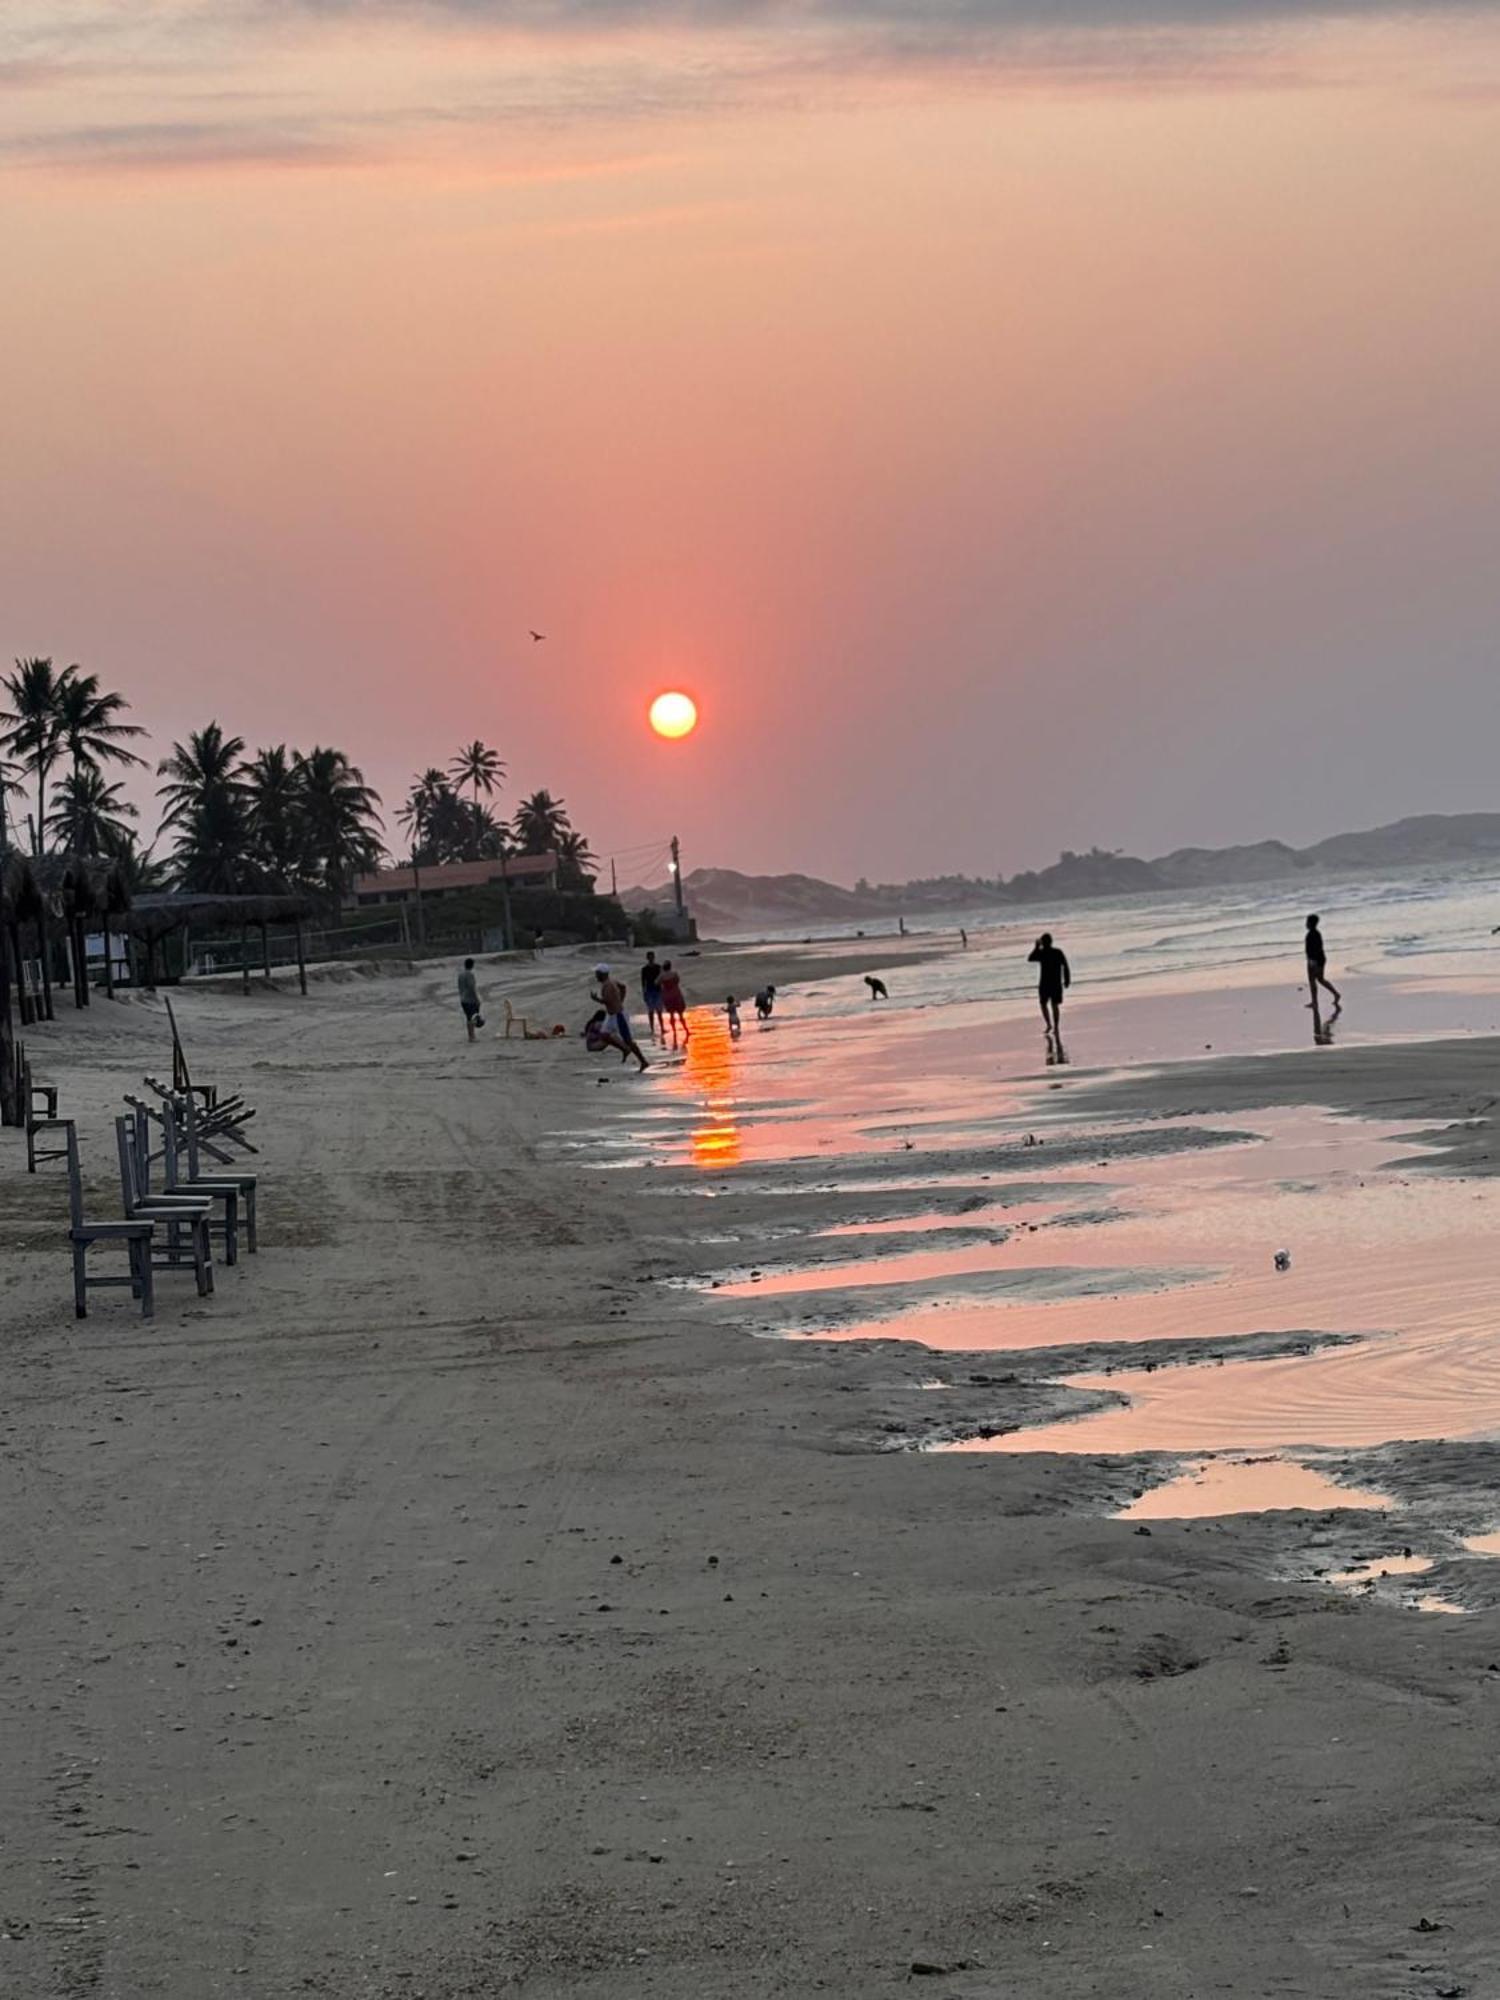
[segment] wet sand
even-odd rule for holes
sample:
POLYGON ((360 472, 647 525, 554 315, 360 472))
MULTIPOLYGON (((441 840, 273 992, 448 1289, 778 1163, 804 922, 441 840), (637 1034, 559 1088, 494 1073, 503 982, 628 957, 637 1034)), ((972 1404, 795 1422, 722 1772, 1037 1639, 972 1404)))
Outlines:
MULTIPOLYGON (((264 1242, 204 1306, 169 1278, 151 1326, 113 1294, 72 1322, 57 1181, 27 1180, 14 1134, 0 1148, 4 1351, 0 1990, 28 1995, 564 1996, 894 1993, 916 1976, 957 1997, 1401 1996, 1487 1990, 1499 1931, 1488 1776, 1500 1744, 1496 1616, 1419 1617, 1388 1587, 1321 1579, 1413 1549, 1431 1594, 1477 1604, 1496 1562, 1466 1543, 1500 1526, 1500 1446, 1448 1441, 1323 1454, 1318 1469, 1351 1491, 1342 1512, 1111 1520, 1180 1468, 1158 1456, 913 1452, 944 1379, 1008 1424, 1063 1408, 1057 1349, 990 1363, 897 1340, 754 1339, 757 1304, 657 1282, 704 1275, 706 1235, 736 1244, 934 1215, 998 1233, 1057 1193, 1034 1148, 940 1149, 937 1179, 899 1173, 894 1153, 748 1167, 729 1189, 690 1165, 619 1166, 621 1129, 673 1088, 589 1062, 574 1044, 464 1043, 444 967, 417 976, 318 985, 310 999, 182 993, 195 1065, 259 1103, 264 1242)), ((1490 1123, 1471 1086, 1495 1051, 1464 1046, 1337 1051, 1337 1065, 1195 1065, 1191 1074, 1089 1085, 1090 1114, 1145 1134, 1166 1109, 1227 1130, 1266 1103, 1321 1102, 1398 1121, 1485 1121, 1423 1161, 1489 1158, 1490 1123)), ((32 1038, 101 1168, 117 1092, 167 1060, 161 1011, 132 999, 32 1038)), ((561 960, 484 981, 542 1016, 574 1020, 581 967, 561 960)), ((1039 1149, 1091 1211, 1119 1204, 1092 1137, 1039 1149)))

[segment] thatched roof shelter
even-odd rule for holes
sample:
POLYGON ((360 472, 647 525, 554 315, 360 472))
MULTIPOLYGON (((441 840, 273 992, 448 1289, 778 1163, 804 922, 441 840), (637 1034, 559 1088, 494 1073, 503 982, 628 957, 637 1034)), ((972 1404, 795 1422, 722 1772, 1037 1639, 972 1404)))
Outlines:
POLYGON ((315 914, 317 906, 313 898, 299 894, 273 894, 223 895, 177 892, 137 896, 131 903, 121 929, 150 943, 186 926, 197 932, 297 924, 315 914))
POLYGON ((7 922, 33 919, 42 908, 42 892, 36 878, 34 864, 30 857, 17 851, 0 852, 0 918, 7 922))
POLYGON ((124 914, 132 905, 128 883, 119 862, 113 858, 72 854, 42 856, 32 863, 33 874, 51 909, 65 919, 124 914))

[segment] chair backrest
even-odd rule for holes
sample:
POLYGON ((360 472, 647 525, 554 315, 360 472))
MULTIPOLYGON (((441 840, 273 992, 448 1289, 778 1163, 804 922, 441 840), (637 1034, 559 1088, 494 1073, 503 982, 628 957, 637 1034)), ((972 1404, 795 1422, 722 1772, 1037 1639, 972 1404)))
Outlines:
MULTIPOLYGON (((151 1146, 151 1124, 153 1117, 160 1117, 142 1102, 127 1097, 132 1124, 138 1186, 142 1197, 150 1192, 150 1175, 153 1157, 151 1146)), ((162 1152, 168 1186, 171 1178, 170 1160, 165 1143, 162 1152)))
POLYGON ((70 1224, 76 1230, 83 1226, 84 1218, 80 1159, 76 1127, 72 1120, 67 1120, 65 1126, 66 1158, 69 1194, 70 1224))
POLYGON ((134 1219, 141 1196, 135 1147, 134 1122, 130 1116, 116 1116, 115 1125, 123 1207, 127 1219, 134 1219))
POLYGON ((188 1179, 196 1180, 200 1174, 200 1169, 196 1099, 189 1091, 181 1102, 181 1127, 186 1145, 188 1179))
POLYGON ((162 1154, 164 1187, 169 1190, 175 1187, 180 1177, 179 1130, 176 1108, 171 1101, 165 1101, 160 1116, 162 1131, 162 1154))

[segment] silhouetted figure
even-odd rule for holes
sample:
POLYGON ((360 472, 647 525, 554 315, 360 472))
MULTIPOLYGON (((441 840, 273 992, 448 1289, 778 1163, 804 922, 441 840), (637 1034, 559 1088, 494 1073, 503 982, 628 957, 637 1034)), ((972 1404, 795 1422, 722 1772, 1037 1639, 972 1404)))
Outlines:
POLYGON ((1065 953, 1054 945, 1051 933, 1042 933, 1027 960, 1039 966, 1039 999, 1045 1027, 1060 1040, 1060 1010, 1065 991, 1071 985, 1071 971, 1065 953))
POLYGON ((960 932, 961 943, 964 950, 968 949, 968 938, 966 929, 961 927, 960 932))
POLYGON ((663 1009, 661 995, 661 983, 662 969, 656 959, 654 951, 648 951, 639 975, 649 1032, 653 1039, 664 1039, 662 1032, 663 1009))
POLYGON ((466 958, 457 978, 457 988, 466 1027, 467 1037, 470 1042, 476 1040, 476 1031, 484 1026, 474 958, 466 958))
POLYGON ((1306 920, 1305 952, 1310 993, 1310 1004, 1316 1016, 1319 1008, 1319 989, 1323 988, 1333 996, 1336 1010, 1341 1007, 1341 994, 1326 977, 1326 948, 1320 928, 1320 920, 1318 914, 1310 914, 1306 920))
POLYGON ((767 1022, 772 1015, 777 988, 772 984, 767 984, 755 993, 755 1005, 758 1017, 762 1023, 767 1022))
POLYGON ((736 996, 732 994, 726 997, 725 1012, 727 1017, 729 1032, 732 1038, 737 1039, 741 1036, 741 1021, 738 1002, 736 996))
POLYGON ((666 1028, 670 1030, 672 1048, 678 1047, 679 1027, 684 1048, 690 1038, 685 999, 681 985, 680 976, 675 970, 671 960, 663 962, 659 991, 662 1012, 666 1028))
POLYGON ((865 975, 864 982, 870 990, 870 997, 872 1001, 889 998, 888 990, 884 982, 878 978, 870 975, 865 975))

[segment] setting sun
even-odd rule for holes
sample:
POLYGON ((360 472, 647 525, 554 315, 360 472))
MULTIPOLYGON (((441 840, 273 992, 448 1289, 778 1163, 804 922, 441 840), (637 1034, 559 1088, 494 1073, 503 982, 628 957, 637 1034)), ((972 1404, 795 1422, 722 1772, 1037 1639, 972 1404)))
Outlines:
POLYGON ((649 718, 652 729, 663 738, 678 739, 687 736, 696 726, 699 717, 696 705, 691 697, 681 691, 668 691, 657 696, 650 706, 649 718))

